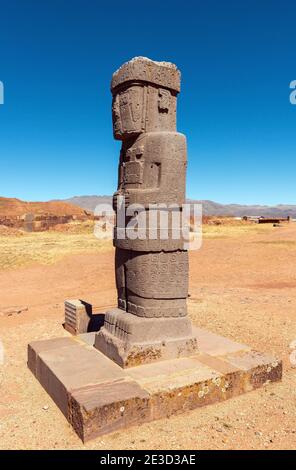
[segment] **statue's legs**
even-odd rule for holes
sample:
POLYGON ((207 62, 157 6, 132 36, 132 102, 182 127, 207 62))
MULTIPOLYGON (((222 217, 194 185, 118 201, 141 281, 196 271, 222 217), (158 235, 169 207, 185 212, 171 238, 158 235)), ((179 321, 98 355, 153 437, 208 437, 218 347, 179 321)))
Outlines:
POLYGON ((184 251, 151 253, 130 251, 117 248, 115 257, 116 271, 116 283, 118 294, 118 308, 106 313, 104 326, 96 336, 95 347, 123 367, 130 367, 149 362, 162 359, 169 359, 189 355, 196 352, 197 348, 196 340, 192 333, 192 326, 187 314, 186 302, 188 290, 188 253, 184 251))
POLYGON ((115 271, 116 283, 118 302, 118 308, 125 310, 127 309, 127 300, 126 295, 127 297, 126 276, 126 264, 128 260, 129 255, 130 251, 116 248, 115 253, 115 271))
POLYGON ((186 251, 146 253, 148 252, 136 252, 131 252, 126 262, 125 268, 127 300, 127 311, 137 316, 150 318, 169 317, 183 317, 187 315, 187 310, 186 301, 188 293, 188 254, 186 251))

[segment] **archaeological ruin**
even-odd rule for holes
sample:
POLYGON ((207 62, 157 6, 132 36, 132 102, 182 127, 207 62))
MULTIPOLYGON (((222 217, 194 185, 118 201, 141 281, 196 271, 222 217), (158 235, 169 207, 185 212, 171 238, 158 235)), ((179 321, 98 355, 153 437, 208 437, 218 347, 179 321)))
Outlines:
POLYGON ((65 330, 62 337, 33 342, 28 345, 28 367, 58 406, 80 438, 85 441, 116 430, 189 411, 195 408, 225 400, 281 379, 282 373, 282 362, 272 356, 254 350, 250 347, 210 332, 192 323, 187 310, 189 260, 186 242, 186 234, 181 217, 185 196, 186 168, 187 164, 186 137, 176 131, 177 97, 180 91, 180 72, 174 64, 137 57, 122 65, 113 75, 111 86, 114 137, 122 142, 120 154, 117 191, 114 195, 114 207, 117 211, 117 221, 114 232, 116 286, 117 290, 117 306, 104 313, 103 327, 94 321, 95 313, 86 299, 72 299, 65 302, 65 330), (134 236, 140 214, 145 223, 140 229, 138 238, 134 236), (163 216, 169 222, 167 227, 163 227, 157 214, 163 216), (90 326, 91 322, 98 325, 94 332, 90 326), (118 215, 124 208, 124 218, 118 215))
POLYGON ((156 205, 162 207, 168 222, 172 220, 172 212, 181 211, 185 201, 185 190, 187 161, 185 136, 176 131, 176 114, 177 96, 180 90, 180 74, 175 65, 163 62, 157 63, 144 58, 138 58, 122 66, 113 76, 111 88, 113 99, 113 118, 114 138, 122 141, 120 156, 118 189, 114 196, 114 209, 118 206, 117 202, 121 196, 129 206, 136 205, 125 218, 124 237, 119 238, 117 232, 121 228, 115 227, 114 245, 116 249, 115 260, 116 281, 118 298, 118 308, 106 313, 104 327, 96 334, 95 347, 125 368, 157 360, 189 355, 197 349, 197 342, 192 332, 192 326, 187 314, 188 280, 188 253, 184 248, 181 225, 178 238, 172 238, 173 227, 168 226, 168 237, 162 239, 161 214, 157 214, 156 205), (126 224, 133 227, 133 219, 138 211, 138 205, 145 209, 144 217, 147 221, 145 238, 130 238, 126 224), (148 236, 154 229, 156 235, 153 239, 148 236), (155 212, 155 220, 151 212, 155 212))

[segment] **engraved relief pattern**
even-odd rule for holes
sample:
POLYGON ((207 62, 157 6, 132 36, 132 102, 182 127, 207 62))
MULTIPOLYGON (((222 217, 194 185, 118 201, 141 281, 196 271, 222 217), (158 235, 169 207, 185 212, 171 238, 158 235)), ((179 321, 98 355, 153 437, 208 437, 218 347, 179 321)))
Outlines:
MULTIPOLYGON (((118 189, 114 196, 114 208, 118 194, 124 195, 126 204, 141 204, 146 208, 148 221, 149 204, 173 204, 180 208, 185 201, 185 185, 187 160, 185 136, 176 132, 176 103, 177 95, 180 90, 180 73, 173 64, 155 62, 141 58, 137 58, 122 66, 113 76, 111 87, 113 95, 113 117, 114 137, 123 143, 120 157, 118 189)), ((161 230, 157 228, 157 240, 147 239, 116 239, 116 230, 114 244, 116 248, 116 281, 119 308, 135 315, 146 317, 170 317, 187 316, 186 300, 188 295, 188 253, 183 250, 183 239, 172 240, 172 229, 168 230, 169 238, 163 241, 161 230)), ((133 216, 126 217, 126 224, 133 222, 133 216)), ((173 214, 169 212, 169 221, 173 214)))

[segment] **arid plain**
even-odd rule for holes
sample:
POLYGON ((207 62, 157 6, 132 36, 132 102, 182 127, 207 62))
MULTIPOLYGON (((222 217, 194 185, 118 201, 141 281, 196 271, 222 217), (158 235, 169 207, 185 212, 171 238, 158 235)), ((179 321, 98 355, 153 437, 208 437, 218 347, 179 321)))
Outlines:
POLYGON ((63 328, 64 302, 65 298, 81 298, 92 303, 98 313, 115 304, 116 297, 113 262, 114 253, 111 242, 95 239, 90 223, 70 225, 68 231, 56 229, 41 233, 21 234, 17 231, 3 230, 0 234, 0 339, 4 346, 4 362, 0 367, 0 448, 19 449, 242 449, 283 449, 296 448, 296 370, 293 366, 293 354, 289 346, 296 338, 296 224, 291 222, 280 227, 269 225, 245 224, 205 225, 202 249, 190 252, 190 284, 189 313, 195 324, 237 341, 245 343, 260 351, 273 353, 284 360, 283 382, 267 385, 261 389, 225 402, 198 409, 188 413, 107 435, 83 445, 56 406, 26 367, 27 345, 30 341, 69 335, 63 328))

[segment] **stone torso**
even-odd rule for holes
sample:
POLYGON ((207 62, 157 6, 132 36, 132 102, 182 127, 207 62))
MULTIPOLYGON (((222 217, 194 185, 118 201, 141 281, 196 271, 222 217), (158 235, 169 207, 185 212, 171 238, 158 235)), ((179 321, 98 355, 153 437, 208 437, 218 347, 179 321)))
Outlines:
POLYGON ((136 203, 141 204, 148 208, 149 204, 157 204, 161 203, 172 204, 177 204, 180 206, 185 203, 185 185, 187 160, 186 155, 186 139, 184 135, 176 132, 171 132, 150 132, 141 136, 133 142, 124 142, 121 151, 119 167, 119 178, 118 191, 115 195, 121 194, 128 198, 130 204, 136 203))

